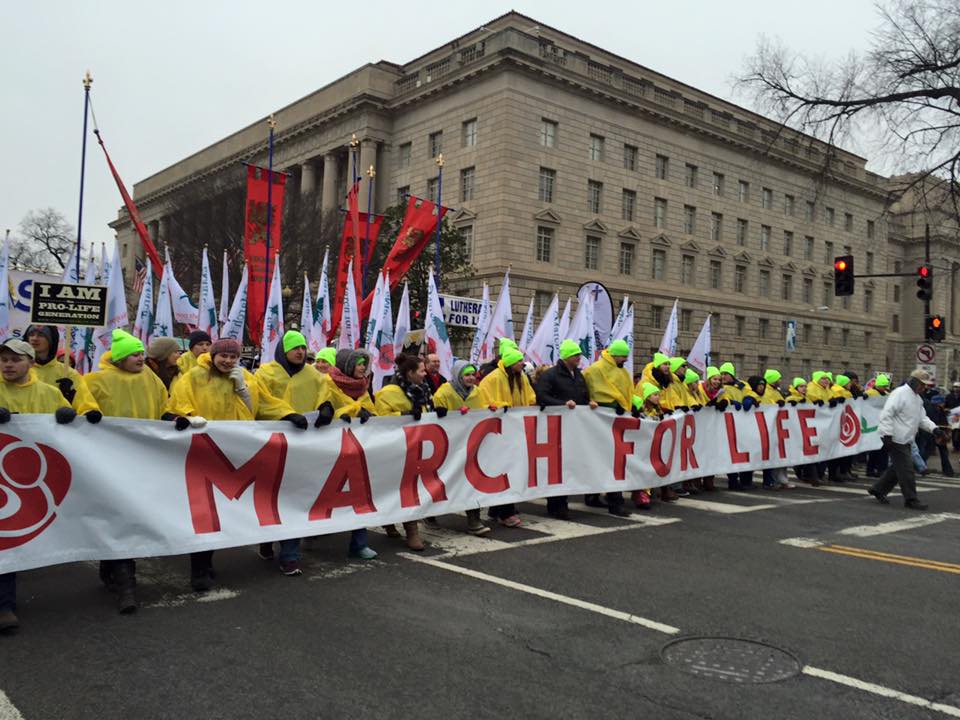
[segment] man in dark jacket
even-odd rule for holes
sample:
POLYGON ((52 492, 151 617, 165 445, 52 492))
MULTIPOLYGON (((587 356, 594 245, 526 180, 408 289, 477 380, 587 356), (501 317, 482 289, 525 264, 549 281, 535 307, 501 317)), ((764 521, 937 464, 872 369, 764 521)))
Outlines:
MULTIPOLYGON (((570 410, 579 405, 586 405, 595 410, 597 404, 590 400, 588 389, 579 367, 581 356, 581 348, 575 341, 567 339, 560 344, 560 361, 541 375, 535 389, 538 403, 541 407, 566 405, 570 410)), ((548 514, 557 519, 569 520, 568 500, 566 496, 548 497, 547 504, 548 514)))
MULTIPOLYGON (((947 411, 952 410, 960 405, 960 382, 952 382, 951 390, 946 396, 944 406, 947 411)), ((960 429, 954 429, 951 433, 952 444, 954 452, 960 452, 960 429)))

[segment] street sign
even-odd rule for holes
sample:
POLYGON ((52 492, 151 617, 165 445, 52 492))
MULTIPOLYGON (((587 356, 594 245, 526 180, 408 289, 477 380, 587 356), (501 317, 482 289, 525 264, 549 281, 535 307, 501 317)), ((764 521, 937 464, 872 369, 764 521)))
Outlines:
POLYGON ((916 358, 919 363, 924 364, 931 364, 934 362, 936 355, 934 346, 928 343, 918 344, 916 351, 916 358))
POLYGON ((86 327, 102 327, 106 325, 107 297, 107 286, 73 284, 69 283, 34 281, 30 319, 31 324, 52 325, 68 325, 86 327))
POLYGON ((440 294, 440 300, 443 311, 444 319, 447 326, 476 328, 479 320, 480 309, 482 304, 481 300, 472 298, 440 294))
POLYGON ((924 363, 920 363, 917 367, 928 372, 935 381, 937 381, 937 366, 934 364, 924 363))

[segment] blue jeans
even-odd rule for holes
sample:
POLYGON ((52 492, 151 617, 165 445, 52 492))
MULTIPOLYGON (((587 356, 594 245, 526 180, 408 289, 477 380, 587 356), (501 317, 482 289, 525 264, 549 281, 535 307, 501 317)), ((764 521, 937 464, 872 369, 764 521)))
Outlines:
POLYGON ((16 609, 16 573, 8 573, 6 574, 0 574, 0 611, 4 611, 8 610, 13 611, 16 609))
POLYGON ((279 543, 279 562, 282 563, 299 561, 301 557, 300 546, 300 538, 293 538, 295 539, 281 540, 279 543))
POLYGON ((912 460, 916 471, 921 472, 926 470, 927 466, 919 450, 917 443, 914 441, 910 444, 912 460))
POLYGON ((349 553, 356 553, 368 546, 368 532, 366 528, 360 528, 351 532, 349 547, 349 553))

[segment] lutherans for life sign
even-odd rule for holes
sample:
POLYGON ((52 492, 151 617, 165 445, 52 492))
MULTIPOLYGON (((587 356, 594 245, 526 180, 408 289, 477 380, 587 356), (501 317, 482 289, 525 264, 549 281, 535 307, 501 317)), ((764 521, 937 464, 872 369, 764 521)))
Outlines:
POLYGON ((478 299, 441 294, 439 295, 445 322, 447 326, 476 328, 478 324, 482 301, 478 299))
POLYGON ((103 327, 106 323, 107 301, 107 287, 98 285, 85 285, 56 282, 46 282, 34 281, 30 320, 32 324, 53 325, 66 325, 90 327, 103 327))

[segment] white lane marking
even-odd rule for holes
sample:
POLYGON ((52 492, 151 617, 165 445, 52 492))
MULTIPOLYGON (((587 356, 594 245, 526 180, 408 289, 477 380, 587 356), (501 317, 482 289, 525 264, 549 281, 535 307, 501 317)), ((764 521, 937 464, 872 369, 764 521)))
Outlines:
POLYGON ((888 698, 895 699, 905 703, 935 711, 953 717, 960 718, 960 708, 954 706, 933 702, 924 698, 908 694, 879 685, 827 670, 806 665, 802 670, 804 674, 853 688, 865 692, 888 698))
POLYGON ((190 602, 203 603, 209 603, 232 599, 239 596, 241 592, 227 588, 217 588, 205 593, 198 593, 194 592, 171 596, 165 596, 161 599, 155 602, 144 605, 144 609, 163 608, 180 607, 190 602))
MULTIPOLYGON (((766 503, 751 505, 741 505, 680 497, 676 502, 677 506, 725 514, 737 514, 777 508, 782 506, 778 503, 766 503)), ((830 501, 825 499, 793 499, 791 504, 795 505, 828 502, 830 501)))
POLYGON ((778 541, 780 544, 805 549, 816 548, 824 545, 825 543, 816 539, 799 537, 797 538, 789 538, 778 541))
MULTIPOLYGON (((822 485, 818 487, 809 486, 811 490, 818 491, 823 491, 848 494, 859 495, 870 498, 867 492, 869 485, 851 486, 822 485)), ((936 492, 941 488, 926 488, 924 492, 936 492)))
POLYGON ((23 716, 13 704, 5 693, 0 689, 0 720, 24 720, 23 716))
POLYGON ((335 565, 329 562, 328 566, 315 573, 311 572, 314 568, 314 564, 308 564, 303 567, 306 576, 309 581, 315 581, 333 579, 344 577, 360 572, 365 572, 377 568, 385 567, 389 564, 379 559, 364 560, 353 557, 347 565, 335 565))
POLYGON ((479 580, 497 585, 609 617, 669 635, 675 635, 681 632, 678 628, 635 615, 531 586, 437 560, 432 558, 418 557, 405 553, 401 554, 408 559, 479 580))
MULTIPOLYGON (((574 512, 600 516, 650 526, 670 524, 678 519, 661 517, 649 514, 649 511, 634 510, 628 517, 613 516, 607 509, 590 507, 582 503, 568 502, 568 508, 574 512)), ((546 499, 538 499, 530 503, 546 507, 546 499)), ((568 521, 562 521, 549 519, 553 522, 569 524, 577 522, 576 520, 568 521)))
POLYGON ((924 515, 872 525, 855 526, 842 529, 838 534, 860 537, 870 537, 904 531, 937 524, 950 519, 960 519, 960 515, 952 513, 940 513, 924 515))
POLYGON ((955 489, 959 487, 957 483, 938 480, 917 479, 917 483, 918 487, 924 487, 928 486, 942 488, 955 489))

